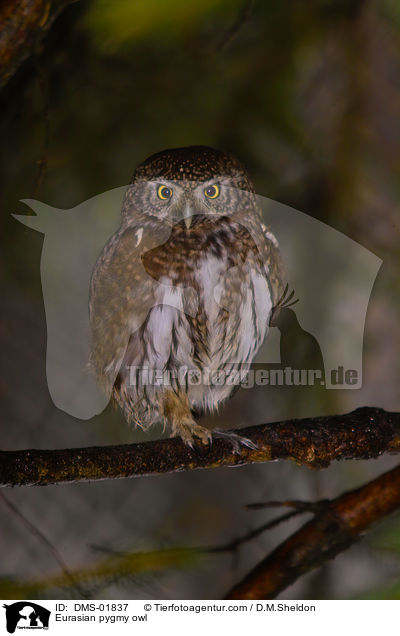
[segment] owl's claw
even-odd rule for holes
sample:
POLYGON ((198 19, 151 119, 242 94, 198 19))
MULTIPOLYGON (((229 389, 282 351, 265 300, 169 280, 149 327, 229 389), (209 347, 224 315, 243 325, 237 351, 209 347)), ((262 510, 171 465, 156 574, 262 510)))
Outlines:
POLYGON ((197 437, 205 445, 211 446, 212 442, 212 434, 210 430, 198 424, 193 419, 189 419, 174 425, 172 430, 173 436, 177 436, 181 437, 182 441, 194 451, 194 437, 197 437))
POLYGON ((226 440, 230 442, 233 448, 233 452, 237 455, 240 451, 243 445, 251 450, 257 450, 257 445, 251 440, 231 431, 226 431, 218 429, 214 429, 213 433, 215 437, 219 437, 226 440))

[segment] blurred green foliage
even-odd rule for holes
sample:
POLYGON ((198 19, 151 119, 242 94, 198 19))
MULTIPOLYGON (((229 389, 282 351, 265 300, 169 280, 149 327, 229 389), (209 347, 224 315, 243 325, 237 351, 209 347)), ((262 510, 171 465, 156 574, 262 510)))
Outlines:
POLYGON ((8 578, 0 578, 0 596, 4 599, 45 598, 50 594, 56 594, 56 590, 64 592, 69 592, 74 596, 81 596, 84 589, 84 594, 92 596, 94 588, 98 594, 100 589, 114 583, 120 583, 129 578, 141 576, 145 573, 193 566, 199 558, 200 553, 194 549, 173 549, 134 553, 128 553, 109 557, 90 566, 60 573, 37 580, 26 581, 8 578))
POLYGON ((94 0, 90 5, 82 20, 82 26, 90 32, 99 51, 118 53, 126 47, 134 45, 148 38, 175 39, 183 36, 187 38, 199 29, 199 24, 204 24, 208 21, 213 21, 219 16, 224 16, 228 12, 234 11, 241 6, 241 0, 208 0, 185 2, 178 0, 148 0, 144 2, 133 2, 129 0, 121 0, 111 3, 104 0, 94 0))

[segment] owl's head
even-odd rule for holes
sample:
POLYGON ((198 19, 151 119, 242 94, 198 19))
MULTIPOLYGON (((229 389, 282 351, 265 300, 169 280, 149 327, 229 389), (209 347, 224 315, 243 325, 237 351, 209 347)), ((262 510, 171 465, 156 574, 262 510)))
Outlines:
POLYGON ((184 148, 168 149, 153 155, 140 164, 134 174, 126 195, 123 208, 123 216, 127 218, 138 212, 175 224, 184 221, 188 228, 196 222, 196 218, 209 214, 231 216, 254 206, 254 188, 243 165, 231 155, 205 146, 193 146, 184 148))

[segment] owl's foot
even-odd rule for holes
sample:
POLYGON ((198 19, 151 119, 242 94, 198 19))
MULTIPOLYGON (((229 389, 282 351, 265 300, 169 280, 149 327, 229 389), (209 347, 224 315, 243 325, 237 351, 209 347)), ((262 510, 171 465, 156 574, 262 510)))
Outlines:
POLYGON ((171 436, 180 436, 183 442, 192 448, 194 443, 194 437, 199 438, 203 444, 208 445, 212 443, 212 435, 211 431, 196 423, 191 414, 187 394, 183 393, 176 393, 173 391, 168 391, 164 394, 162 408, 163 414, 166 421, 171 427, 171 436))
POLYGON ((227 431, 216 429, 212 432, 215 437, 219 437, 226 440, 230 442, 233 448, 233 452, 237 454, 240 452, 242 446, 246 447, 252 450, 257 450, 257 445, 251 440, 231 431, 227 431))
POLYGON ((183 442, 191 448, 193 449, 194 445, 194 437, 198 437, 204 445, 211 445, 212 441, 212 435, 211 431, 195 422, 191 417, 186 420, 172 423, 172 436, 180 436, 183 442))

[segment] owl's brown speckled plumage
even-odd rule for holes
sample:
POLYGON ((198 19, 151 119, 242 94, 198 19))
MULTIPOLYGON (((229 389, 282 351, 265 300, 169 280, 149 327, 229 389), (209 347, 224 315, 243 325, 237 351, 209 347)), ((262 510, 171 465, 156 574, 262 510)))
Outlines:
POLYGON ((266 336, 271 311, 282 291, 282 270, 276 240, 262 223, 252 184, 243 167, 233 156, 206 147, 196 146, 163 151, 152 156, 137 168, 124 199, 121 227, 105 246, 95 266, 91 284, 90 309, 92 365, 104 390, 110 392, 130 422, 145 428, 160 420, 170 425, 171 435, 179 435, 190 445, 195 435, 205 442, 210 438, 210 432, 195 422, 192 411, 215 410, 234 390, 235 384, 209 382, 210 372, 219 371, 227 376, 237 370, 245 373, 266 336), (154 371, 159 379, 154 382, 154 371))

